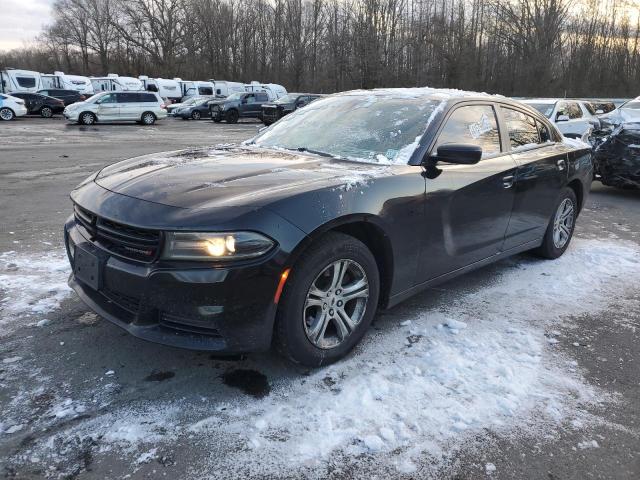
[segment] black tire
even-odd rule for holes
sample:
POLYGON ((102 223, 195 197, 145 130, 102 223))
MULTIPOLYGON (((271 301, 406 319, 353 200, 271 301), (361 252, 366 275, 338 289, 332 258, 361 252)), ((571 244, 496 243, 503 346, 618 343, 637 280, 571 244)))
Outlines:
POLYGON ((82 112, 78 117, 78 123, 82 125, 92 125, 96 123, 97 121, 97 117, 91 112, 82 112))
POLYGON ((44 106, 40 109, 40 113, 41 117, 45 118, 49 118, 53 117, 53 111, 50 107, 46 106, 44 106))
POLYGON ((533 251, 538 256, 549 259, 555 259, 561 256, 567 249, 571 241, 575 228, 575 223, 578 215, 579 207, 576 195, 573 189, 565 187, 562 191, 556 204, 543 239, 542 245, 533 251), (570 228, 565 227, 568 231, 568 235, 565 241, 559 245, 554 238, 557 223, 559 219, 560 210, 565 202, 569 202, 572 206, 572 216, 570 228))
MULTIPOLYGON (((280 353, 294 362, 311 367, 317 367, 335 362, 349 353, 363 338, 375 315, 378 302, 380 285, 378 268, 375 259, 369 249, 360 241, 343 233, 331 232, 321 238, 303 253, 292 269, 281 296, 276 317, 274 336, 275 344, 280 353), (364 310, 359 321, 347 336, 336 345, 330 348, 321 348, 313 343, 307 335, 305 325, 307 321, 305 317, 307 296, 312 284, 321 278, 321 274, 335 262, 347 259, 363 272, 368 283, 368 298, 363 299, 364 310)), ((337 327, 330 319, 324 332, 333 329, 337 332, 337 327)), ((316 307, 328 313, 327 308, 333 313, 330 306, 325 305, 316 307)), ((348 300, 343 308, 347 310, 348 300)))
POLYGON ((15 118, 15 114, 13 110, 7 107, 5 107, 0 109, 0 120, 5 121, 9 121, 14 119, 15 118))
POLYGON ((233 109, 228 111, 225 115, 225 119, 227 123, 231 123, 233 124, 237 123, 239 118, 239 114, 237 110, 233 109))
POLYGON ((192 112, 191 117, 194 120, 200 120, 202 117, 201 113, 197 110, 192 112))
POLYGON ((142 124, 147 126, 152 125, 156 122, 156 117, 154 113, 152 112, 144 112, 141 117, 141 120, 142 124))
POLYGON ((219 123, 221 122, 221 118, 217 117, 215 117, 212 119, 214 123, 219 123))

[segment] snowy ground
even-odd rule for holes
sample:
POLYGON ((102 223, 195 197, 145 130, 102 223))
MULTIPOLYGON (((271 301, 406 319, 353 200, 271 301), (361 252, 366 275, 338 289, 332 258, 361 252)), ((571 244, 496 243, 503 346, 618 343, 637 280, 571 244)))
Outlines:
MULTIPOLYGON (((57 229, 66 216, 64 200, 68 181, 34 177, 61 197, 50 204, 37 232, 18 221, 11 231, 0 230, 0 467, 5 475, 23 478, 247 478, 480 478, 636 478, 640 474, 639 375, 640 345, 640 196, 598 188, 579 222, 578 235, 567 254, 554 263, 521 255, 416 296, 395 309, 380 314, 365 342, 346 361, 315 371, 300 370, 269 354, 226 362, 203 353, 166 348, 135 339, 87 311, 66 286, 67 266, 57 229)), ((0 186, 22 191, 27 171, 0 171, 0 186)), ((8 199, 8 209, 28 210, 33 202, 20 194, 8 199)))

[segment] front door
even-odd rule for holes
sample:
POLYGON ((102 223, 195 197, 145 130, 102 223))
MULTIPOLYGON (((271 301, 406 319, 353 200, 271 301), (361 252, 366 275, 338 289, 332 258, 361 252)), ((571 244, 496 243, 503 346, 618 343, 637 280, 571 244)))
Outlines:
POLYGON ((111 93, 106 95, 105 95, 98 100, 97 118, 101 121, 111 121, 119 119, 119 105, 117 102, 117 93, 111 93))
POLYGON ((464 267, 497 254, 502 250, 514 200, 513 183, 516 167, 514 160, 502 145, 495 109, 490 103, 459 106, 450 114, 439 134, 432 152, 436 153, 438 146, 448 143, 460 143, 478 145, 483 149, 483 156, 478 164, 469 165, 438 163, 437 168, 441 171, 437 178, 426 178, 425 217, 425 234, 417 282, 423 282, 464 267))

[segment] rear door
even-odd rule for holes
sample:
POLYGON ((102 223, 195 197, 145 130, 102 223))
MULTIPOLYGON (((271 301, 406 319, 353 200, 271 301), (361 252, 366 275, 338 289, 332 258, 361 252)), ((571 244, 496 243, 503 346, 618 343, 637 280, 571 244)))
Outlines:
POLYGON ((546 125, 525 110, 503 105, 500 110, 503 125, 508 135, 508 147, 515 162, 518 166, 514 186, 515 200, 511 218, 505 239, 504 249, 514 248, 539 239, 543 236, 546 229, 561 188, 566 184, 567 174, 566 150, 546 125))
POLYGON ((135 92, 121 92, 116 94, 120 110, 119 115, 120 119, 125 120, 140 120, 142 113, 142 108, 140 104, 140 94, 135 92))
POLYGON ((435 154, 438 146, 449 143, 473 144, 482 147, 483 156, 478 164, 472 165, 437 163, 438 175, 426 179, 424 242, 417 282, 422 282, 459 269, 497 254, 502 250, 514 200, 513 183, 516 167, 514 160, 505 148, 499 129, 494 105, 490 101, 456 106, 449 114, 436 138, 431 154, 435 154))

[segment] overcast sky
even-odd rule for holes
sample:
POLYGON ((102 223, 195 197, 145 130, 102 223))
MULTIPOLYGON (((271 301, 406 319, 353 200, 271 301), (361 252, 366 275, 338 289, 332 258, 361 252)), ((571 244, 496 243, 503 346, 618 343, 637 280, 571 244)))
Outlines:
POLYGON ((49 23, 51 19, 51 6, 55 0, 0 0, 0 50, 7 50, 23 46, 27 42, 33 40, 34 37, 41 32, 43 25, 49 23))

